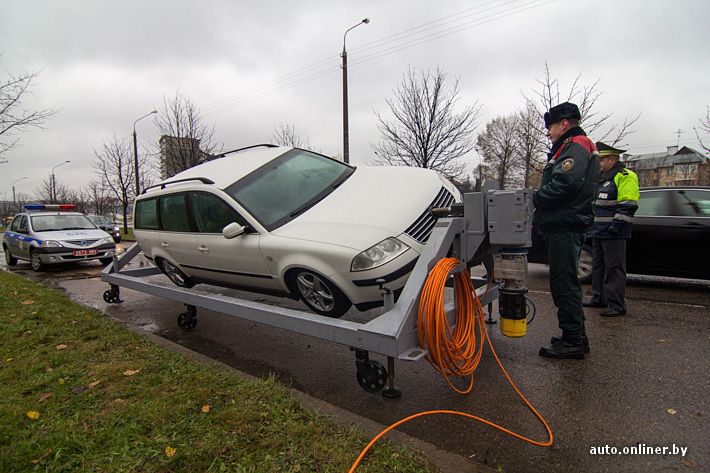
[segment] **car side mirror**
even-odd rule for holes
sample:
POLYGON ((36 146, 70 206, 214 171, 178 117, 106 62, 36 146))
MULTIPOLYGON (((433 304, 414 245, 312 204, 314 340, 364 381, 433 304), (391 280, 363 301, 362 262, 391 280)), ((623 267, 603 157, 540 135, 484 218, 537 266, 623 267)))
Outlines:
POLYGON ((232 239, 237 237, 245 233, 246 229, 245 227, 235 222, 232 222, 225 227, 222 231, 223 236, 227 239, 232 239))

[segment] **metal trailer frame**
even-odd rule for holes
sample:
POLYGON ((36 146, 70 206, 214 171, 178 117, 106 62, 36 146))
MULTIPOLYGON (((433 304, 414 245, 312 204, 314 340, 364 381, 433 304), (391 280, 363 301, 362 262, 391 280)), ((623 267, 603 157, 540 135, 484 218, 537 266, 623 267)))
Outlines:
MULTIPOLYGON (((400 393, 394 386, 394 360, 420 361, 428 352, 418 345, 417 323, 420 292, 432 268, 440 259, 452 255, 462 261, 458 269, 467 270, 474 255, 484 253, 488 244, 492 248, 500 246, 493 234, 502 234, 508 245, 517 246, 530 241, 529 212, 530 191, 491 191, 464 194, 463 216, 440 218, 435 225, 429 238, 396 303, 392 291, 381 285, 385 302, 385 312, 372 320, 364 323, 325 317, 317 314, 175 286, 165 286, 145 279, 150 276, 163 273, 155 266, 136 269, 123 269, 142 251, 137 242, 102 271, 101 279, 112 287, 104 293, 104 301, 111 303, 121 303, 119 286, 186 304, 187 311, 179 315, 178 322, 182 329, 195 328, 197 307, 345 345, 356 351, 356 365, 360 384, 366 391, 375 392, 383 389, 388 379, 390 385, 382 394, 391 397, 399 397, 400 393), (369 351, 388 356, 388 370, 374 360, 369 360, 369 351), (489 215, 494 217, 496 205, 503 210, 497 220, 489 221, 489 215), (509 204, 520 208, 509 209, 509 204)), ((500 296, 497 285, 484 285, 476 291, 483 305, 488 305, 490 318, 491 303, 500 296)), ((453 302, 446 307, 450 323, 454 323, 453 302)))

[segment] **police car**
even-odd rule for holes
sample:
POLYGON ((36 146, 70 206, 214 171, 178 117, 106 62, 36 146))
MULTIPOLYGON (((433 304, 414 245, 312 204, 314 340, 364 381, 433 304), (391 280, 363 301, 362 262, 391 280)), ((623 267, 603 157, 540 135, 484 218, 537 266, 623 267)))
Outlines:
POLYGON ((25 205, 26 212, 17 214, 5 232, 2 243, 7 265, 12 267, 19 260, 29 260, 34 271, 42 271, 49 264, 83 261, 98 259, 102 264, 109 264, 116 253, 116 248, 112 237, 98 227, 82 213, 74 212, 75 206, 71 204, 50 205, 42 204, 25 205))

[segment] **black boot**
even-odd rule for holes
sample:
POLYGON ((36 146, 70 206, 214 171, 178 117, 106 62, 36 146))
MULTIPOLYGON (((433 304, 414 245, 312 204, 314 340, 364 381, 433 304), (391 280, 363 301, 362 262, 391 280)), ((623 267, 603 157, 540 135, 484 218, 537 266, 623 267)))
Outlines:
MULTIPOLYGON (((584 347, 584 353, 588 353, 590 352, 589 345, 589 341, 585 333, 581 337, 584 347)), ((557 337, 553 336, 554 337, 551 337, 550 343, 554 345, 554 344, 558 343, 563 340, 562 339, 561 337, 557 337)))
POLYGON ((541 347, 539 351, 539 355, 545 357, 559 359, 565 359, 569 358, 578 359, 584 359, 585 355, 585 346, 582 338, 578 337, 576 340, 570 341, 558 338, 556 343, 552 343, 549 347, 541 347))

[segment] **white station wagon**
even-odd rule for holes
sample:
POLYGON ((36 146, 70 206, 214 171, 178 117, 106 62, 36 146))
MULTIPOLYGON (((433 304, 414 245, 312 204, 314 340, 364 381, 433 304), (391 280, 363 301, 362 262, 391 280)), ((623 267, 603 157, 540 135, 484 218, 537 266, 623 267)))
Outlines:
POLYGON ((136 200, 134 214, 135 238, 143 251, 177 286, 188 287, 203 283, 299 298, 317 314, 340 318, 353 304, 362 311, 383 304, 378 282, 381 278, 397 294, 401 291, 436 222, 428 210, 460 201, 460 194, 452 184, 431 170, 405 167, 353 167, 325 156, 298 148, 259 145, 225 153, 219 158, 191 168, 147 189, 136 200))

